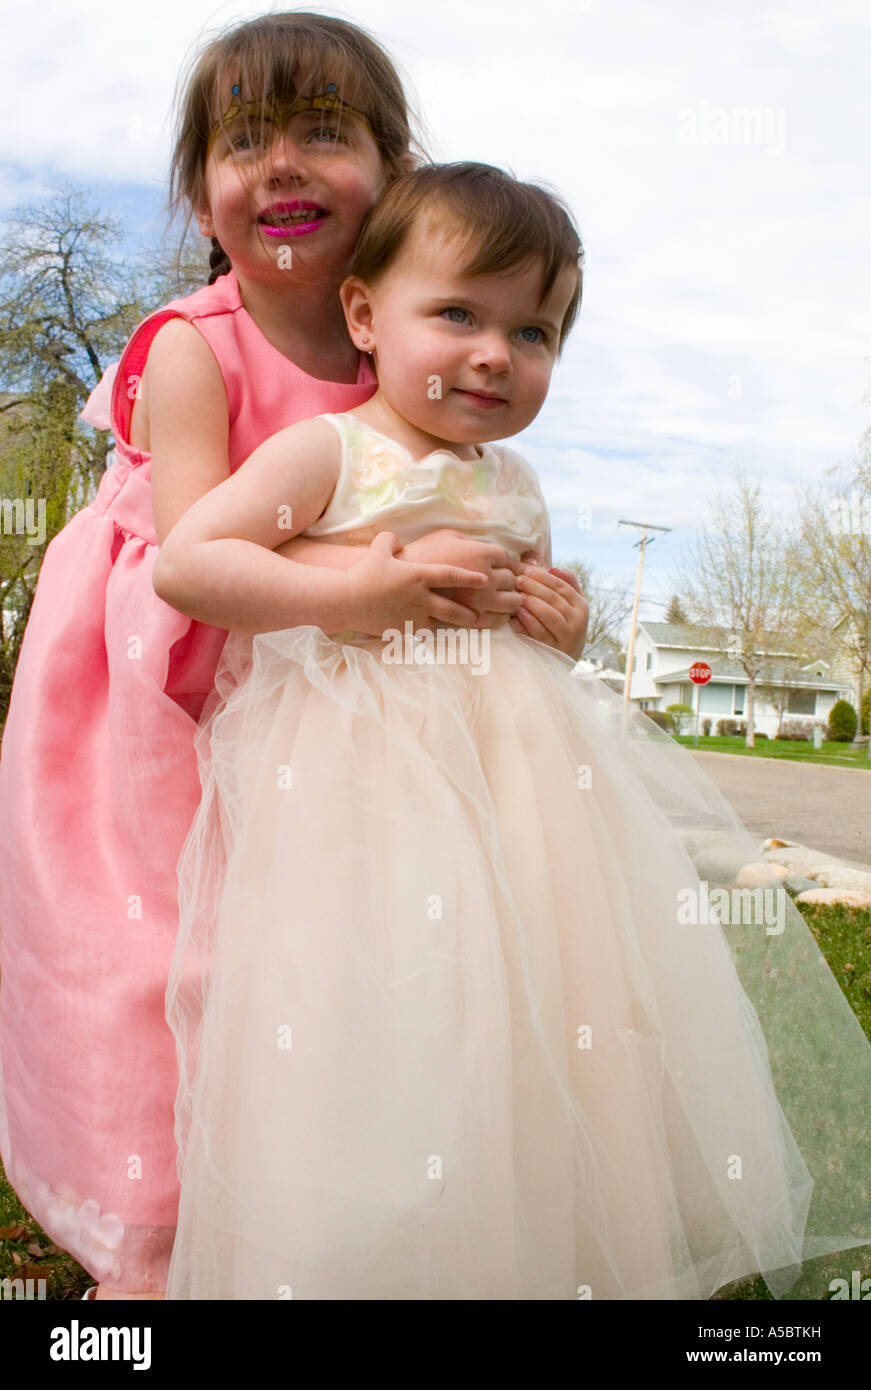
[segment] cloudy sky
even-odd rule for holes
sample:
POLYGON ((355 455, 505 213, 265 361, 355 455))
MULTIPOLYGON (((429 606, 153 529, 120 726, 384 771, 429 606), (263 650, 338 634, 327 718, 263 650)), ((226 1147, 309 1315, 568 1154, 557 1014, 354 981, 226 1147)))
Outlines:
MULTIPOLYGON (((737 467, 761 480, 770 506, 790 510, 796 485, 822 479, 828 466, 850 461, 871 418, 871 335, 869 331, 869 148, 868 56, 871 51, 871 0, 787 0, 782 4, 703 0, 502 0, 361 0, 351 8, 322 7, 371 30, 397 59, 426 121, 430 151, 437 159, 481 159, 558 188, 575 211, 588 255, 584 305, 542 412, 518 443, 538 469, 552 511, 556 557, 585 559, 609 583, 635 578, 634 534, 615 525, 621 516, 674 528, 649 551, 642 615, 660 617, 677 567, 718 479, 726 484, 737 467)), ((65 177, 88 189, 99 206, 124 218, 131 237, 147 238, 160 228, 171 133, 170 109, 177 72, 207 33, 263 11, 261 4, 150 0, 147 6, 116 0, 5 0, 3 29, 7 132, 0 172, 0 216, 65 177)))

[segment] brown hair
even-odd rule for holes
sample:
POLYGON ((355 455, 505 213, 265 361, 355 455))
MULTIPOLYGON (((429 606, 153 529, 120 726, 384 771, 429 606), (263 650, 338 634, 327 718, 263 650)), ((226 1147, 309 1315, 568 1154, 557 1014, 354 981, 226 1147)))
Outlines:
MULTIPOLYGON (((365 113, 387 169, 397 176, 400 158, 410 150, 413 138, 408 107, 401 80, 391 59, 372 36, 347 21, 300 10, 267 14, 227 30, 212 40, 180 78, 176 95, 176 138, 171 161, 169 207, 172 216, 187 208, 186 232, 195 209, 205 206, 205 169, 212 127, 221 116, 231 86, 239 84, 244 101, 292 102, 299 95, 320 95, 330 83, 337 83, 342 100, 365 113)), ((212 238, 210 283, 232 267, 216 238, 212 238)))
POLYGON ((470 276, 502 272, 534 257, 542 260, 542 300, 546 297, 562 267, 569 265, 578 267, 578 284, 560 327, 559 351, 578 314, 582 298, 584 253, 580 237, 570 212, 557 194, 535 184, 521 182, 502 170, 482 163, 464 162, 423 166, 399 177, 368 214, 359 238, 348 274, 373 285, 400 253, 416 220, 428 214, 449 231, 460 231, 469 256, 462 273, 470 276))

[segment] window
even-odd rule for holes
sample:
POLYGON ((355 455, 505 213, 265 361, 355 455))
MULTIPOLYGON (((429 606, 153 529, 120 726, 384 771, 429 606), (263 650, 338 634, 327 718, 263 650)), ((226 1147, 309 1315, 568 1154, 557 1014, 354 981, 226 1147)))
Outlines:
POLYGON ((645 669, 649 671, 652 669, 653 661, 653 656, 652 652, 647 652, 646 658, 645 669))
POLYGON ((814 715, 816 711, 816 692, 812 690, 791 690, 788 695, 787 706, 787 711, 792 714, 814 715))
POLYGON ((703 714, 722 714, 727 716, 731 715, 733 708, 733 691, 734 687, 730 684, 721 684, 713 680, 706 685, 699 687, 699 711, 703 714))
POLYGON ((744 687, 736 684, 734 687, 734 714, 739 716, 744 714, 744 687))

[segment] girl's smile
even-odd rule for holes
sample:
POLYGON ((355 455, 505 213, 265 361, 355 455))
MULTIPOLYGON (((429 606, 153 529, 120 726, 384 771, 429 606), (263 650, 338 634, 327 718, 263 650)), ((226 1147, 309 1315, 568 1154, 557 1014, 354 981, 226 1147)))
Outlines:
POLYGON ((508 404, 507 398, 495 393, 488 393, 477 390, 466 390, 459 388, 453 388, 456 393, 485 410, 493 410, 508 404))
POLYGON ((326 210, 316 203, 298 201, 273 204, 258 216, 258 220, 266 235, 280 237, 305 235, 317 228, 329 214, 326 210))

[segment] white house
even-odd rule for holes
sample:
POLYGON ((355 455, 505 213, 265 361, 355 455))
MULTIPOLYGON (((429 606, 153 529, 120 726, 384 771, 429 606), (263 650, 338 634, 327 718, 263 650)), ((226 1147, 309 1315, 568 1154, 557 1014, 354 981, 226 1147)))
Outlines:
MULTIPOLYGON (((686 704, 696 711, 697 719, 688 732, 701 731, 701 721, 710 717, 712 734, 721 718, 745 718, 747 677, 731 651, 724 649, 718 634, 711 628, 656 622, 640 622, 635 641, 630 700, 644 710, 665 710, 670 704, 686 704), (707 662, 713 670, 710 682, 704 686, 694 686, 689 677, 689 667, 699 661, 707 662)), ((775 737, 780 719, 776 708, 764 698, 760 685, 783 690, 787 702, 784 718, 825 723, 833 704, 840 698, 856 701, 850 680, 821 660, 797 669, 794 653, 782 649, 784 643, 772 641, 771 650, 764 653, 764 667, 757 679, 754 713, 754 731, 775 737)))
POLYGON ((619 668, 620 653, 618 648, 614 643, 607 641, 600 641, 585 648, 582 656, 574 668, 575 672, 597 676, 610 688, 619 694, 623 694, 625 677, 619 668))

